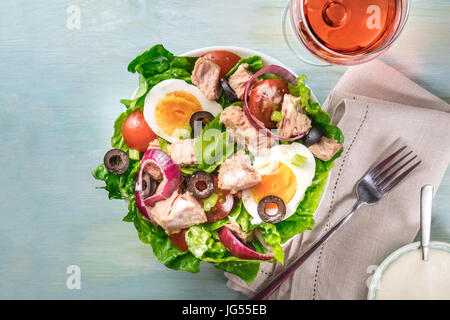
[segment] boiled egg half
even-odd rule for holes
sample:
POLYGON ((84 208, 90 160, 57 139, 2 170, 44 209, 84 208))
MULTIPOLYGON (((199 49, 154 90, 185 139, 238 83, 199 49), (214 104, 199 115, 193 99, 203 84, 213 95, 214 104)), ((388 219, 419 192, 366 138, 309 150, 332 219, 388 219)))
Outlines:
MULTIPOLYGON (((283 220, 294 214, 298 206, 302 200, 306 190, 312 183, 315 173, 315 161, 314 157, 308 148, 302 144, 295 142, 289 145, 277 145, 268 150, 265 154, 255 157, 254 166, 257 171, 262 177, 262 181, 256 185, 243 191, 242 195, 243 205, 252 217, 252 224, 257 224, 262 222, 257 209, 259 201, 266 196, 273 195, 282 199, 286 206, 286 214, 283 220), (304 162, 301 166, 294 165, 291 161, 297 155, 304 157, 304 162)), ((268 204, 265 211, 270 214, 276 213, 278 209, 275 204, 268 204)))
POLYGON ((144 107, 144 117, 151 129, 159 136, 172 143, 180 139, 180 133, 189 126, 189 121, 193 113, 200 111, 207 111, 215 116, 222 111, 222 106, 215 101, 211 101, 206 98, 197 87, 179 79, 169 79, 161 82, 154 86, 146 96, 144 107))

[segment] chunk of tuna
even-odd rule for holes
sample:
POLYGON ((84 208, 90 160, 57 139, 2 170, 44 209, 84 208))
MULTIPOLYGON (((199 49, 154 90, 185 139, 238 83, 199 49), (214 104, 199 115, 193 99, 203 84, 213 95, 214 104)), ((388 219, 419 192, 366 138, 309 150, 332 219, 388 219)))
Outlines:
POLYGON ((233 233, 235 235, 241 240, 246 243, 254 239, 254 232, 252 231, 248 233, 245 233, 240 226, 235 220, 234 218, 229 216, 228 218, 230 222, 229 224, 225 224, 225 227, 229 228, 233 233))
POLYGON ((278 124, 279 132, 279 136, 283 138, 288 138, 292 136, 296 136, 308 133, 312 126, 311 119, 307 116, 305 112, 301 106, 301 102, 300 97, 296 97, 289 94, 285 94, 284 97, 281 111, 283 116, 282 120, 278 124))
POLYGON ((177 141, 172 144, 168 145, 168 149, 169 155, 173 160, 175 162, 180 165, 191 165, 196 163, 196 159, 194 150, 194 146, 197 139, 185 139, 177 141))
POLYGON ((180 232, 182 230, 191 226, 206 222, 207 220, 205 213, 202 207, 194 197, 188 192, 180 195, 178 191, 174 191, 174 193, 167 199, 156 203, 151 212, 153 217, 157 224, 161 226, 169 235, 180 232))
POLYGON ((249 156, 242 151, 238 151, 235 155, 223 162, 219 169, 218 178, 218 183, 219 189, 226 190, 230 190, 230 194, 234 194, 241 190, 250 188, 259 183, 262 179, 260 175, 252 165, 249 156))
POLYGON ((160 201, 159 201, 152 207, 151 208, 151 214, 154 221, 159 225, 164 228, 165 222, 170 213, 172 207, 174 202, 178 197, 179 195, 178 191, 174 191, 170 197, 164 200, 160 201))
POLYGON ((228 82, 229 86, 233 89, 237 97, 238 97, 241 101, 244 95, 245 87, 247 83, 253 75, 254 74, 250 71, 249 70, 249 65, 246 63, 242 63, 237 69, 229 78, 228 82))
POLYGON ((344 146, 333 139, 329 139, 325 137, 322 137, 318 142, 309 147, 309 149, 314 156, 319 159, 325 161, 332 159, 335 154, 344 146))
POLYGON ((224 109, 220 116, 220 123, 225 125, 229 134, 234 141, 256 155, 262 153, 275 144, 275 140, 270 137, 262 130, 260 131, 251 125, 242 108, 238 106, 231 106, 224 109))
POLYGON ((191 80, 193 84, 197 86, 207 99, 212 100, 218 99, 221 95, 222 89, 219 84, 221 67, 220 66, 209 60, 205 58, 199 57, 196 62, 191 76, 191 80))

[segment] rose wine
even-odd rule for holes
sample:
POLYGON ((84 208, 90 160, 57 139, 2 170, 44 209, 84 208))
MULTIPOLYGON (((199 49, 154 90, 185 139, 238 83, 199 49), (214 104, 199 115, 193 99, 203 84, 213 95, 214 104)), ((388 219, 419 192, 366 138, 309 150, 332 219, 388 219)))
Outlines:
POLYGON ((395 37, 398 32, 402 18, 402 8, 404 1, 398 0, 291 0, 297 3, 294 7, 298 11, 293 14, 298 17, 296 25, 299 38, 304 45, 313 53, 324 60, 332 63, 351 64, 346 61, 351 56, 360 56, 383 50, 395 37))

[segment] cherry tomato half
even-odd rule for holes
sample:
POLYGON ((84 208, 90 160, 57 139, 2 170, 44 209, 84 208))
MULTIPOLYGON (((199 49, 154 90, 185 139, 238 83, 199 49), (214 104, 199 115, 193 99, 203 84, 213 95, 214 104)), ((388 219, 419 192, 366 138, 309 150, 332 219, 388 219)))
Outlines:
POLYGON ((209 51, 202 55, 202 57, 204 57, 210 60, 215 63, 221 67, 220 78, 223 78, 237 63, 241 58, 237 55, 229 51, 223 50, 215 50, 213 51, 209 51))
POLYGON ((169 236, 171 241, 176 248, 182 251, 188 252, 188 247, 185 239, 185 235, 188 230, 189 229, 184 229, 180 232, 175 234, 172 234, 169 236))
POLYGON ((141 110, 137 110, 130 114, 124 122, 122 126, 122 134, 126 144, 130 149, 134 149, 142 152, 146 151, 150 142, 157 138, 156 134, 152 131, 147 123, 144 118, 143 112, 141 110))
POLYGON ((288 87, 284 81, 280 79, 267 79, 259 82, 254 85, 251 90, 248 101, 250 112, 259 120, 264 123, 265 127, 270 129, 276 127, 277 123, 270 120, 271 115, 273 111, 280 110, 282 103, 284 94, 289 93, 288 87))

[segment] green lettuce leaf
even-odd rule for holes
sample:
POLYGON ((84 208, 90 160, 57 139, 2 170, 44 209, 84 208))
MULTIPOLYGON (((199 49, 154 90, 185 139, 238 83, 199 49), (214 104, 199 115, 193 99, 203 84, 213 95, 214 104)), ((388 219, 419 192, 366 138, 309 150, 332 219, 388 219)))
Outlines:
POLYGON ((209 230, 211 231, 220 229, 222 226, 230 222, 228 218, 224 218, 224 219, 215 222, 209 223, 203 223, 202 226, 204 229, 209 230))
POLYGON ((129 203, 129 213, 124 219, 124 221, 133 222, 135 227, 138 232, 139 239, 144 243, 149 244, 152 246, 155 257, 166 266, 175 270, 185 270, 194 273, 200 272, 200 260, 195 257, 191 252, 185 252, 178 249, 173 245, 169 237, 162 228, 144 220, 141 214, 137 208, 133 198, 129 203))
POLYGON ((224 262, 235 261, 259 263, 261 261, 246 260, 238 258, 232 255, 219 240, 218 229, 212 230, 207 228, 209 226, 200 225, 196 225, 190 227, 186 234, 186 242, 190 251, 194 254, 195 257, 204 261, 213 262, 224 262))
POLYGON ((130 199, 134 198, 134 192, 137 175, 139 170, 140 162, 134 160, 130 160, 130 164, 128 170, 124 173, 120 175, 115 175, 109 172, 106 168, 104 164, 99 165, 97 168, 92 171, 92 174, 95 179, 100 180, 105 182, 105 186, 99 188, 105 189, 108 193, 109 199, 121 199, 129 201, 130 199))
POLYGON ((199 259, 210 262, 240 261, 249 261, 247 260, 243 260, 236 257, 231 254, 220 241, 218 235, 218 230, 216 229, 214 230, 208 229, 207 230, 208 226, 201 225, 191 226, 186 233, 186 242, 188 246, 190 251, 199 259))
POLYGON ((307 77, 303 74, 296 79, 297 85, 295 86, 288 84, 290 94, 301 98, 301 102, 302 108, 304 108, 307 113, 311 116, 314 122, 324 124, 329 124, 331 120, 330 116, 327 112, 322 110, 319 104, 316 102, 311 101, 311 93, 310 89, 306 85, 306 81, 307 77))
POLYGON ((179 79, 183 80, 188 83, 191 83, 191 76, 190 72, 184 69, 178 68, 172 68, 160 74, 157 74, 147 78, 148 85, 149 89, 150 89, 159 83, 165 80, 172 79, 179 79))
POLYGON ((170 63, 170 68, 173 68, 182 69, 188 72, 191 74, 194 68, 196 60, 199 58, 197 57, 196 57, 175 56, 171 62, 170 63))
POLYGON ((235 146, 224 129, 223 125, 219 123, 220 115, 219 113, 212 121, 205 125, 200 135, 197 139, 194 145, 194 152, 198 162, 197 169, 210 173, 211 173, 235 151, 235 146))
POLYGON ((279 261, 283 264, 284 262, 284 252, 280 244, 281 244, 281 236, 277 229, 276 225, 268 223, 260 223, 257 227, 260 231, 264 239, 264 242, 272 248, 274 255, 275 259, 279 261))
POLYGON ((230 216, 234 217, 236 222, 239 224, 242 229, 246 233, 250 231, 251 222, 252 218, 251 216, 245 208, 242 203, 242 200, 240 199, 233 210, 230 212, 230 216))
POLYGON ((161 73, 165 71, 170 68, 170 64, 174 59, 174 55, 163 47, 161 44, 159 44, 154 46, 140 55, 135 58, 128 66, 128 71, 133 73, 137 72, 141 74, 146 78, 152 75, 161 73))
MULTIPOLYGON (((340 129, 336 126, 330 124, 331 118, 329 114, 321 108, 320 104, 311 100, 311 93, 310 89, 306 85, 306 75, 303 74, 296 79, 297 85, 298 86, 294 86, 288 83, 290 94, 301 98, 301 104, 304 109, 306 113, 310 115, 313 121, 313 125, 319 126, 325 129, 327 138, 336 140, 337 142, 342 144, 344 141, 344 137, 340 129)), ((336 158, 336 156, 332 161, 336 158)))
POLYGON ((301 98, 301 104, 303 108, 307 107, 311 96, 311 92, 309 88, 306 85, 306 75, 303 74, 296 79, 297 85, 295 86, 289 83, 288 84, 289 91, 291 95, 296 96, 301 98))
POLYGON ((218 235, 218 230, 224 223, 225 219, 215 223, 199 225, 190 227, 186 234, 186 239, 190 252, 198 259, 212 263, 217 268, 239 276, 250 285, 258 273, 260 261, 248 260, 239 259, 231 254, 220 241, 218 235))
POLYGON ((261 69, 264 66, 262 58, 259 56, 252 56, 248 58, 243 58, 240 60, 238 62, 226 75, 226 77, 230 77, 238 68, 241 64, 246 63, 249 65, 249 69, 254 73, 261 69))
POLYGON ((181 168, 181 172, 185 175, 189 176, 198 171, 202 171, 197 167, 199 166, 184 166, 182 167, 181 168))
POLYGON ((260 263, 249 262, 239 261, 231 261, 229 262, 213 263, 214 266, 219 269, 229 273, 234 274, 238 276, 242 279, 249 285, 251 285, 258 274, 260 263))
POLYGON ((320 103, 309 101, 309 103, 304 107, 306 112, 311 116, 314 122, 320 124, 327 125, 330 123, 331 119, 330 115, 326 112, 322 110, 319 104, 320 103))
POLYGON ((327 138, 336 140, 338 143, 343 144, 344 142, 344 136, 342 132, 339 127, 332 125, 326 124, 322 124, 318 123, 317 125, 323 127, 327 133, 326 136, 327 138))

